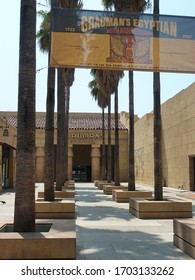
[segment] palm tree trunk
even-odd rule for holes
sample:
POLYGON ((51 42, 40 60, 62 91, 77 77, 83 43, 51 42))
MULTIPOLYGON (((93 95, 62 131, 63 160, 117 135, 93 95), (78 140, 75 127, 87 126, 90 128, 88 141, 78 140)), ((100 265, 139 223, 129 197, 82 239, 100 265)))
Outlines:
POLYGON ((64 161, 65 155, 65 103, 64 84, 62 74, 62 69, 58 67, 58 91, 57 120, 57 145, 56 166, 56 190, 58 191, 62 191, 62 187, 64 184, 64 175, 65 165, 64 167, 65 159, 64 161))
POLYGON ((105 150, 105 117, 104 108, 102 108, 102 169, 101 180, 104 180, 102 181, 106 180, 106 163, 105 159, 106 161, 105 150))
MULTIPOLYGON (((154 72, 153 75, 153 86, 154 106, 154 196, 155 200, 163 200, 162 175, 162 166, 161 145, 161 113, 160 82, 160 73, 158 72, 154 72)), ((159 0, 154 0, 154 14, 159 15, 159 0)), ((159 55, 159 45, 158 43, 153 51, 154 53, 158 52, 159 55)), ((159 37, 159 32, 157 33, 155 37, 159 37)), ((158 63, 159 65, 159 60, 158 63)))
POLYGON ((68 181, 68 136, 69 120, 69 112, 70 96, 70 88, 69 86, 65 86, 65 181, 68 181))
POLYGON ((53 201, 54 199, 54 114, 55 92, 55 68, 48 67, 48 71, 47 92, 46 113, 46 118, 45 139, 45 164, 44 185, 44 200, 49 201, 53 201))
POLYGON ((134 84, 133 71, 129 71, 129 175, 128 190, 130 191, 134 191, 135 189, 135 178, 134 153, 134 84))
POLYGON ((108 153, 107 157, 108 162, 107 165, 108 163, 107 170, 107 182, 110 183, 111 183, 111 96, 109 93, 108 100, 109 100, 108 103, 108 153))
POLYGON ((118 120, 118 86, 115 92, 115 186, 119 186, 120 185, 119 178, 119 137, 118 120))
POLYGON ((27 1, 21 0, 20 17, 20 37, 19 60, 19 81, 18 104, 17 142, 16 173, 16 190, 15 201, 14 224, 14 231, 21 232, 30 232, 35 230, 35 98, 36 52, 36 0, 31 0, 27 1))

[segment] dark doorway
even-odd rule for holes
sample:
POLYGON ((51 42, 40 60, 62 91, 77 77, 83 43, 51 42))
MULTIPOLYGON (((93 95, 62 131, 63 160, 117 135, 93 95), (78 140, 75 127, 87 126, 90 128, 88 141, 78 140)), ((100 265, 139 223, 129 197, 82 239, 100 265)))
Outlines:
POLYGON ((190 156, 189 159, 189 164, 190 180, 190 189, 191 191, 195 191, 195 156, 190 156))
POLYGON ((72 179, 78 182, 91 181, 91 145, 73 145, 73 162, 72 179))

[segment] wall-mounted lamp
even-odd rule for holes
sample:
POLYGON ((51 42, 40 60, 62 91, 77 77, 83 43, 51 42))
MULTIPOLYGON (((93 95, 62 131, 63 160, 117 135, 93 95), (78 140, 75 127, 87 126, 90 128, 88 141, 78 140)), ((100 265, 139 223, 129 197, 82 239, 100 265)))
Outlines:
POLYGON ((9 129, 8 131, 9 126, 7 124, 7 118, 6 120, 6 125, 4 126, 0 126, 1 129, 3 129, 3 136, 5 137, 9 137, 9 129))

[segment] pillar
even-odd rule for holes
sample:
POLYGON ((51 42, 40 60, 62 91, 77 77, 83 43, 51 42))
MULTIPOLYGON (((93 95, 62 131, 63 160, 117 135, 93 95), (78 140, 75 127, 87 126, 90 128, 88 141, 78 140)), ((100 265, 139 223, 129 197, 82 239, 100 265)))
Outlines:
POLYGON ((91 178, 92 182, 96 180, 99 180, 100 178, 100 159, 101 155, 100 150, 100 146, 92 146, 91 149, 91 178))
POLYGON ((2 189, 2 182, 3 178, 1 177, 3 176, 2 173, 2 145, 0 145, 0 192, 2 189))
POLYGON ((68 180, 72 180, 72 174, 73 160, 73 147, 71 146, 69 147, 68 148, 68 180))
POLYGON ((43 161, 45 161, 44 156, 45 158, 45 152, 44 147, 37 147, 36 150, 36 182, 44 182, 44 166, 45 162, 43 161))

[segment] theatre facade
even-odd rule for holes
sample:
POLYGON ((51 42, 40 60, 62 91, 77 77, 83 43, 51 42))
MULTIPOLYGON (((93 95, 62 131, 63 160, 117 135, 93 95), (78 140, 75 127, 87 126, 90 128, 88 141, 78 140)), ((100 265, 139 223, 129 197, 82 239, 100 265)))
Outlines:
MULTIPOLYGON (((195 191, 195 82, 187 88, 183 90, 161 105, 162 135, 162 144, 161 148, 162 156, 163 186, 194 191, 195 191)), ((92 182, 100 178, 102 161, 102 115, 98 113, 70 113, 68 140, 68 178, 80 182, 92 182)), ((153 141, 153 111, 140 118, 135 116, 135 174, 136 182, 142 184, 153 185, 154 180, 153 141)), ((0 112, 0 188, 14 187, 15 183, 16 148, 17 132, 17 112, 0 112)), ((128 182, 128 132, 129 114, 122 111, 119 115, 119 154, 120 182, 128 182)), ((45 140, 45 113, 36 113, 36 182, 43 182, 44 178, 44 158, 45 154, 44 150, 45 140)), ((115 145, 114 126, 114 116, 112 113, 111 128, 112 160, 112 177, 114 180, 114 149, 115 145)), ((57 129, 57 116, 55 116, 55 135, 54 139, 55 159, 56 161, 57 129)), ((105 127, 106 151, 108 143, 108 126, 106 117, 105 127)))
MULTIPOLYGON (((68 147, 68 178, 76 181, 85 182, 90 182, 100 178, 102 162, 102 113, 70 113, 69 118, 68 147)), ((17 126, 17 112, 0 112, 0 119, 4 124, 2 124, 2 132, 0 136, 1 160, 1 185, 5 188, 14 186, 15 174, 16 150, 17 126), (6 121, 8 125, 8 131, 14 130, 13 136, 10 132, 7 136, 3 135, 6 121), (14 144, 9 142, 14 139, 14 144)), ((36 114, 36 182, 44 182, 44 159, 45 153, 44 149, 45 141, 45 113, 40 112, 36 114)), ((128 129, 119 119, 119 151, 120 181, 127 181, 128 167, 128 129)), ((114 129, 115 123, 113 114, 112 113, 111 122, 111 148, 112 164, 111 168, 112 174, 112 179, 114 179, 114 148, 115 144, 114 129)), ((54 159, 56 162, 57 136, 57 114, 55 114, 54 127, 54 159)), ((105 145, 106 155, 108 148, 108 121, 106 115, 105 120, 105 145)))

